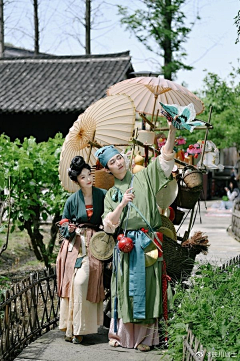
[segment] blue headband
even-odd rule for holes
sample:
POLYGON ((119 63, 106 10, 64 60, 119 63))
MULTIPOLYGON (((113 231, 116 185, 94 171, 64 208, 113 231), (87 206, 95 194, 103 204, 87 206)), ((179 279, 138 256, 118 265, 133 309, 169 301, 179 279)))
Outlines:
POLYGON ((96 151, 95 155, 99 160, 103 167, 106 167, 107 164, 110 159, 114 156, 118 154, 120 154, 118 150, 112 145, 108 145, 110 146, 105 146, 101 148, 96 151))

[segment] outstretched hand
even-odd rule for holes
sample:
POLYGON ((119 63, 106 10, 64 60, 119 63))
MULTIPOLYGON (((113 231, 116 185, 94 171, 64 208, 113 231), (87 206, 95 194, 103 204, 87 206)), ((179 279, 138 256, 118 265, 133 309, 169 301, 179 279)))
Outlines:
POLYGON ((178 128, 174 127, 173 123, 169 121, 168 122, 169 130, 175 130, 176 132, 177 129, 178 128))
POLYGON ((128 189, 127 189, 123 196, 123 198, 121 202, 121 204, 124 208, 129 202, 132 202, 135 196, 133 191, 132 193, 133 187, 132 187, 128 189))

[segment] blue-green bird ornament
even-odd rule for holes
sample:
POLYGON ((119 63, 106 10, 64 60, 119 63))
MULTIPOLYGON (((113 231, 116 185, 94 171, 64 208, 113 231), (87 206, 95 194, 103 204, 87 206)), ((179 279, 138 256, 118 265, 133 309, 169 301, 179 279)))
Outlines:
POLYGON ((201 126, 206 125, 206 123, 197 119, 195 119, 196 115, 195 109, 193 104, 191 103, 187 106, 180 106, 176 104, 171 105, 160 103, 163 109, 161 112, 167 119, 169 121, 173 124, 175 128, 182 130, 183 129, 188 129, 191 133, 196 126, 201 126))

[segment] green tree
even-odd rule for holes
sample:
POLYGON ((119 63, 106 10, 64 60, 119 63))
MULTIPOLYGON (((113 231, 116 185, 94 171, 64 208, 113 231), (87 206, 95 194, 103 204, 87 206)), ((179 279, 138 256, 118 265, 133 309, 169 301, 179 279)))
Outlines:
MULTIPOLYGON (((222 149, 233 146, 236 146, 239 151, 240 147, 240 130, 239 123, 240 101, 240 68, 233 67, 232 72, 228 75, 227 80, 223 80, 216 73, 207 73, 203 81, 203 88, 198 95, 203 101, 206 109, 204 113, 197 117, 207 122, 210 106, 213 107, 211 122, 214 128, 210 130, 208 138, 214 142, 218 148, 222 149)), ((195 143, 197 139, 204 139, 203 131, 195 131, 191 134, 186 134, 188 144, 195 143)))
POLYGON ((236 45, 239 41, 240 33, 240 11, 239 9, 237 16, 234 18, 235 22, 234 22, 237 28, 237 37, 235 43, 236 45))
MULTIPOLYGON (((141 3, 145 5, 145 9, 137 9, 134 13, 129 14, 128 8, 120 5, 118 7, 118 11, 121 18, 121 24, 123 25, 134 34, 139 41, 145 45, 147 49, 162 57, 164 61, 161 71, 166 79, 172 80, 180 69, 191 70, 192 67, 183 63, 183 59, 187 56, 182 46, 182 44, 187 41, 191 28, 186 26, 185 27, 186 17, 181 10, 182 5, 187 1, 185 0, 141 0, 141 3)), ((190 24, 192 27, 193 23, 190 24)))
POLYGON ((58 134, 54 138, 50 138, 47 142, 37 143, 35 137, 25 138, 22 144, 18 139, 11 143, 9 136, 3 135, 0 136, 0 158, 1 168, 0 187, 8 187, 8 181, 10 176, 11 214, 11 220, 12 224, 11 231, 12 233, 17 226, 20 230, 27 230, 35 254, 37 259, 44 262, 45 266, 49 267, 57 233, 57 229, 55 223, 60 220, 62 209, 68 194, 61 186, 58 175, 58 168, 61 149, 63 142, 62 135, 58 134), (44 237, 41 231, 41 220, 46 221, 49 215, 52 219, 51 236, 49 243, 44 242, 44 237))

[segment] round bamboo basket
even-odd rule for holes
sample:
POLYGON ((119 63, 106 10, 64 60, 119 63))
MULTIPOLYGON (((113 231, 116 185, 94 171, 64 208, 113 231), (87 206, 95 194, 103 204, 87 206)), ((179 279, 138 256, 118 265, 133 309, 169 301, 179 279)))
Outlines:
POLYGON ((184 174, 183 180, 187 186, 188 187, 192 189, 197 189, 197 188, 201 189, 203 184, 203 176, 201 172, 197 170, 191 170, 190 172, 185 175, 184 174))

